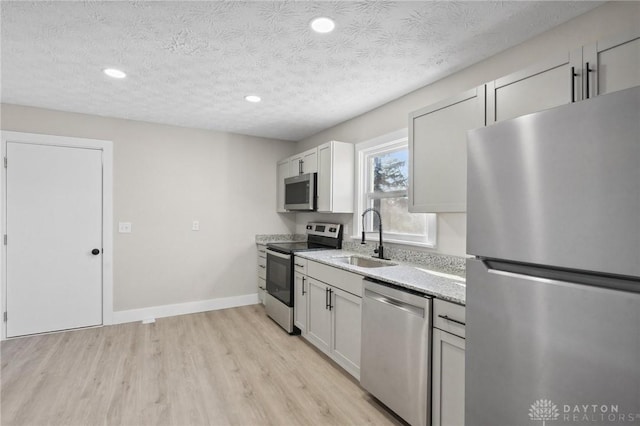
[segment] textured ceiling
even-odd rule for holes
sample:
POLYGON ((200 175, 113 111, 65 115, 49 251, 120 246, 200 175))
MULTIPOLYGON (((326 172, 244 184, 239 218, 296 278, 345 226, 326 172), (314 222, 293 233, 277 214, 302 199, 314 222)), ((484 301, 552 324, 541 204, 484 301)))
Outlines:
POLYGON ((292 140, 298 140, 367 111, 545 31, 602 3, 542 1, 538 2, 471 2, 311 1, 283 2, 261 1, 155 2, 84 1, 14 2, 1 1, 1 102, 292 140), (327 15, 337 21, 334 33, 319 35, 308 30, 311 18, 327 15), (129 76, 123 80, 111 80, 100 71, 108 67, 122 68, 129 76), (264 101, 250 105, 243 99, 246 94, 259 94, 264 101))

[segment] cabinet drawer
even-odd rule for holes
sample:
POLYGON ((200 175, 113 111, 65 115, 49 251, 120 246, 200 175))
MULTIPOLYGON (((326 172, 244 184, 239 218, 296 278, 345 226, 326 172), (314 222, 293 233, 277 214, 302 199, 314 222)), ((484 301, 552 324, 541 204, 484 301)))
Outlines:
POLYGON ((463 338, 465 337, 465 307, 463 306, 438 299, 434 299, 434 327, 438 328, 463 338))
POLYGON ((257 249, 258 257, 261 258, 265 258, 266 260, 266 245, 259 244, 258 246, 257 244, 257 249))
POLYGON ((259 277, 263 279, 266 279, 266 258, 260 258, 259 256, 258 261, 258 267, 257 265, 258 277, 259 277))
POLYGON ((327 265, 312 261, 307 261, 307 275, 325 283, 338 288, 362 298, 363 291, 362 276, 327 265))
POLYGON ((305 275, 307 275, 307 260, 299 257, 294 257, 294 268, 295 272, 301 273, 305 275))

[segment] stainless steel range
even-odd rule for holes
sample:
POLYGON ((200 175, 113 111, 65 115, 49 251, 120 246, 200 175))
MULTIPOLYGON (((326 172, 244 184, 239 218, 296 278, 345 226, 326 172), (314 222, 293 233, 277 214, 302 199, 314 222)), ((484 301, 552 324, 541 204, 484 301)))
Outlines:
POLYGON ((267 315, 274 320, 290 334, 299 334, 299 330, 293 326, 294 294, 294 257, 296 252, 316 250, 341 249, 343 234, 342 224, 318 223, 312 222, 306 225, 307 242, 279 243, 267 243, 266 287, 265 304, 267 315))

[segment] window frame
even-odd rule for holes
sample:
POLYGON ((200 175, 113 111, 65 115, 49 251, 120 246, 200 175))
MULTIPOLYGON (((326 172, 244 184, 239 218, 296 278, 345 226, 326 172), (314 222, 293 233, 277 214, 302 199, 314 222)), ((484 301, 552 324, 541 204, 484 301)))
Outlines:
MULTIPOLYGON (((367 178, 366 174, 367 168, 366 159, 372 155, 393 151, 405 146, 408 151, 408 130, 405 128, 359 143, 355 145, 356 155, 356 207, 353 217, 354 230, 352 238, 357 239, 361 238, 362 222, 362 213, 366 207, 370 194, 367 190, 367 178)), ((383 230, 383 240, 390 243, 431 248, 436 248, 437 222, 436 215, 426 213, 426 235, 391 233, 383 230)), ((405 190, 389 192, 387 196, 377 198, 391 198, 406 193, 408 197, 409 184, 405 190)), ((366 240, 378 241, 378 231, 366 231, 366 240)))

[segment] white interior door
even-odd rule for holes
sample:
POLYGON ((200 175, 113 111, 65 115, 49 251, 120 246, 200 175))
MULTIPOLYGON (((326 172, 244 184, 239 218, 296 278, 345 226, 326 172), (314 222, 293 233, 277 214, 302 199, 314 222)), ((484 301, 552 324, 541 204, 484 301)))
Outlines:
POLYGON ((102 324, 102 150, 21 143, 7 142, 6 218, 7 240, 6 281, 7 337, 97 325, 102 324), (98 254, 91 253, 95 249, 99 250, 98 254))

